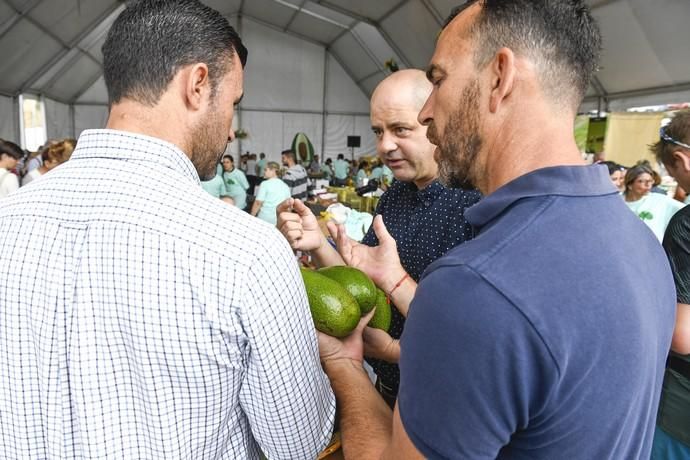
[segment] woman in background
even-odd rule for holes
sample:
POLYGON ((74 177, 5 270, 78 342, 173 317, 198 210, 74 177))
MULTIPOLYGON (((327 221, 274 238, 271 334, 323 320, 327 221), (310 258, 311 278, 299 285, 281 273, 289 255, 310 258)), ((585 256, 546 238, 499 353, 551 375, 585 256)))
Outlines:
POLYGON ((622 166, 612 161, 604 161, 600 164, 603 164, 607 166, 611 180, 615 187, 622 193, 625 191, 624 181, 625 177, 625 168, 622 166))
POLYGON ((264 174, 264 181, 262 181, 251 210, 251 214, 275 226, 277 221, 276 214, 276 209, 279 204, 291 196, 290 189, 277 175, 281 167, 275 162, 269 162, 266 166, 264 174))
POLYGON ((62 140, 50 142, 43 147, 40 154, 42 161, 41 165, 36 168, 29 171, 22 179, 22 186, 26 185, 36 179, 45 174, 59 165, 69 160, 76 145, 76 139, 67 138, 62 140))
POLYGON ((625 177, 625 187, 624 198, 627 205, 654 233, 660 242, 663 240, 664 233, 671 218, 676 212, 686 205, 669 197, 664 194, 650 193, 654 182, 654 176, 653 171, 649 165, 643 163, 639 163, 627 170, 625 177))

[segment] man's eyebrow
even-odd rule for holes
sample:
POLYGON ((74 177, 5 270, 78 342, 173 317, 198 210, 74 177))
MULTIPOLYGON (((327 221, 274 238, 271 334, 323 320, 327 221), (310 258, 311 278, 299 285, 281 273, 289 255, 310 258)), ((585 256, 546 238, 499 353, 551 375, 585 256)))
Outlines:
POLYGON ((439 65, 435 64, 431 64, 427 67, 426 74, 426 78, 431 82, 433 82, 434 78, 436 77, 438 73, 443 73, 442 69, 439 65))

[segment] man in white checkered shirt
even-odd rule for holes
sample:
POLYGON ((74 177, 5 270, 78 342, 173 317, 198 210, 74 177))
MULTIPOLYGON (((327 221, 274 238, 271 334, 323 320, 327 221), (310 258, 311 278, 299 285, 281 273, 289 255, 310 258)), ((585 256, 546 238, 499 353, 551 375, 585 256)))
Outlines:
POLYGON ((319 363, 316 336, 299 271, 288 244, 276 229, 204 193, 198 181, 215 175, 215 166, 232 135, 233 104, 240 102, 246 48, 221 14, 193 0, 148 0, 130 4, 114 23, 103 48, 104 72, 111 105, 107 129, 84 132, 70 161, 0 202, 0 457, 17 459, 110 458, 139 459, 255 459, 262 450, 269 459, 314 459, 331 437, 335 408, 333 393, 319 363))

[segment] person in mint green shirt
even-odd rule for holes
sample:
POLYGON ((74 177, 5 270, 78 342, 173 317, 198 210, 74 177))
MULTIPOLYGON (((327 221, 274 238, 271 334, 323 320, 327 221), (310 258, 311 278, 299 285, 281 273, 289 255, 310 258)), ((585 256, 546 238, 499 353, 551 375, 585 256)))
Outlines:
POLYGON ((685 204, 660 193, 650 193, 654 182, 652 168, 646 164, 641 163, 627 170, 625 178, 625 188, 624 197, 627 205, 654 233, 660 242, 663 240, 664 233, 668 224, 675 213, 685 206, 685 204))
POLYGON ((269 162, 266 167, 264 175, 264 181, 260 183, 259 190, 251 210, 251 214, 273 225, 277 223, 276 213, 276 209, 279 204, 291 197, 291 191, 287 184, 277 177, 280 166, 275 162, 269 162))
POLYGON ((258 178, 263 178, 267 162, 265 157, 265 153, 261 152, 259 156, 260 159, 257 161, 256 166, 256 174, 258 178))
POLYGON ((231 204, 234 204, 233 200, 230 198, 224 183, 223 179, 220 175, 216 175, 211 179, 207 181, 201 181, 201 187, 208 193, 216 198, 218 198, 231 204))
POLYGON ((242 171, 234 167, 234 161, 231 155, 224 155, 222 158, 223 173, 222 178, 229 196, 233 199, 235 204, 238 208, 243 209, 246 207, 246 192, 249 187, 249 184, 245 175, 242 171))
POLYGON ((345 161, 343 154, 339 154, 333 166, 334 172, 334 185, 339 186, 343 186, 347 182, 350 166, 349 162, 345 161))

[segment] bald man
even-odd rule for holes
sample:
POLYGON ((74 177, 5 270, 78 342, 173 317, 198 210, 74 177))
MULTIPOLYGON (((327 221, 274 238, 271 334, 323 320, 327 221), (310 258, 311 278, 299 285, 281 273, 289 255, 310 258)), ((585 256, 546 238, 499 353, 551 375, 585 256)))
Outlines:
POLYGON ((363 257, 357 258, 359 244, 343 237, 339 238, 338 245, 342 255, 329 244, 319 228, 315 217, 304 204, 296 200, 287 200, 278 209, 278 227, 295 250, 310 251, 313 259, 320 266, 341 265, 347 263, 358 267, 369 273, 374 279, 388 279, 395 273, 395 282, 379 285, 390 297, 394 303, 392 324, 388 334, 380 330, 367 328, 364 334, 367 358, 378 376, 377 388, 389 404, 393 404, 397 395, 399 382, 399 347, 398 340, 402 333, 408 306, 416 288, 416 283, 427 266, 452 248, 472 237, 474 231, 464 218, 465 210, 481 199, 478 191, 446 188, 438 180, 438 167, 434 157, 435 146, 426 138, 427 128, 419 123, 418 115, 433 87, 421 70, 407 69, 392 74, 381 82, 372 95, 370 107, 372 130, 376 136, 378 156, 392 171, 396 180, 381 198, 376 210, 377 217, 362 241, 362 246, 377 247, 375 251, 361 251, 363 257), (385 272, 387 276, 377 276, 377 272, 385 272))

